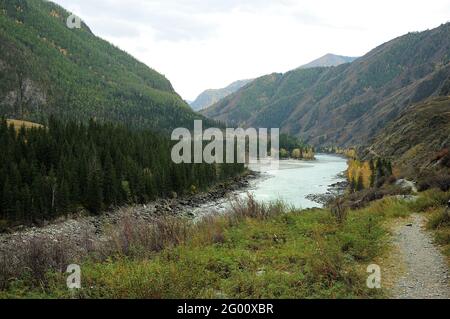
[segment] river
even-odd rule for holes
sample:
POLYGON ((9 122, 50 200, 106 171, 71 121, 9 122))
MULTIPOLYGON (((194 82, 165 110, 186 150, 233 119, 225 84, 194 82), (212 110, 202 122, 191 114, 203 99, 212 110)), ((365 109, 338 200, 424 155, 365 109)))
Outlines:
MULTIPOLYGON (((232 195, 246 198, 247 192, 251 192, 258 201, 274 201, 280 199, 289 205, 299 208, 304 208, 320 207, 321 205, 305 198, 310 194, 323 194, 327 192, 330 185, 345 180, 338 175, 347 169, 346 160, 340 157, 329 155, 320 154, 316 156, 317 160, 308 162, 291 160, 281 161, 279 170, 268 170, 262 173, 258 178, 251 180, 250 185, 247 189, 235 191, 232 195)), ((73 241, 79 241, 85 243, 86 234, 91 232, 93 237, 100 236, 99 225, 116 223, 121 218, 131 213, 135 216, 139 216, 147 221, 146 217, 151 218, 157 209, 156 205, 162 206, 156 202, 146 205, 138 205, 122 208, 108 214, 72 219, 59 223, 51 224, 41 228, 32 228, 10 234, 0 234, 0 250, 2 246, 9 247, 18 242, 34 241, 37 235, 53 241, 61 234, 73 241)), ((212 214, 226 212, 230 202, 230 198, 224 198, 214 201, 210 201, 198 207, 189 207, 190 216, 197 220, 212 214)))
POLYGON ((254 196, 257 201, 266 201, 282 200, 287 204, 299 208, 305 208, 320 207, 321 205, 306 198, 307 195, 314 194, 322 194, 326 193, 330 185, 345 180, 338 175, 347 169, 347 160, 341 157, 323 154, 318 154, 315 161, 308 161, 286 160, 280 162, 280 166, 278 170, 267 171, 263 173, 261 178, 252 182, 252 185, 249 191, 254 196))
MULTIPOLYGON (((251 193, 257 201, 266 202, 281 200, 285 202, 289 206, 301 209, 321 207, 322 205, 308 199, 307 196, 313 194, 326 194, 330 185, 346 180, 340 174, 347 169, 347 160, 341 157, 327 154, 318 154, 315 161, 309 161, 287 160, 280 161, 279 169, 263 171, 260 177, 250 182, 250 187, 245 190, 240 190, 232 195, 246 198, 247 193, 251 193)), ((194 215, 198 218, 215 211, 219 212, 223 211, 228 207, 229 199, 223 199, 218 202, 214 202, 203 205, 194 211, 194 215)))

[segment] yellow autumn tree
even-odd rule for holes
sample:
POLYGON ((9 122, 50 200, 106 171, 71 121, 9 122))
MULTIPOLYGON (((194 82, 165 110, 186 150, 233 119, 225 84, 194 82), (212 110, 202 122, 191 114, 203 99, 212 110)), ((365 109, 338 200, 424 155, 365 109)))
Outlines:
POLYGON ((352 181, 357 182, 360 178, 362 179, 363 187, 365 188, 369 188, 370 186, 371 177, 373 173, 370 167, 370 162, 366 161, 362 162, 354 159, 350 159, 348 162, 348 166, 347 175, 349 181, 352 182, 352 181))
POLYGON ((292 158, 296 159, 300 159, 302 157, 302 153, 300 149, 298 148, 297 148, 293 150, 291 154, 292 158))
MULTIPOLYGON (((364 188, 370 188, 370 182, 372 174, 373 173, 370 168, 370 163, 367 161, 366 161, 362 163, 360 167, 359 175, 362 176, 362 177, 364 188)), ((358 177, 359 179, 359 176, 358 177)))

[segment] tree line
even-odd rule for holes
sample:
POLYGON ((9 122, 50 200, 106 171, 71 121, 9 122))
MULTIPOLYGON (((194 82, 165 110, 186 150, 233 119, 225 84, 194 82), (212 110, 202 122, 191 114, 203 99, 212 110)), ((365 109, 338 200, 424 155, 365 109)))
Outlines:
POLYGON ((51 118, 46 127, 20 128, 9 125, 5 119, 0 119, 0 144, 3 148, 0 163, 0 219, 5 226, 20 223, 31 224, 44 220, 50 220, 70 212, 85 209, 95 215, 113 206, 135 203, 144 203, 157 198, 204 189, 218 182, 240 174, 245 168, 240 164, 174 164, 171 159, 171 148, 174 143, 167 138, 148 130, 134 130, 115 124, 101 124, 91 119, 87 125, 73 121, 62 121, 51 118))
POLYGON ((393 175, 393 171, 392 164, 389 160, 380 158, 372 159, 366 161, 360 161, 356 159, 350 159, 348 163, 347 177, 350 183, 350 191, 353 192, 360 191, 364 189, 375 187, 380 187, 385 183, 386 179, 393 175))
POLYGON ((314 148, 295 137, 287 134, 281 134, 279 144, 280 142, 280 158, 283 159, 289 158, 298 159, 306 159, 310 160, 314 159, 315 153, 314 148))

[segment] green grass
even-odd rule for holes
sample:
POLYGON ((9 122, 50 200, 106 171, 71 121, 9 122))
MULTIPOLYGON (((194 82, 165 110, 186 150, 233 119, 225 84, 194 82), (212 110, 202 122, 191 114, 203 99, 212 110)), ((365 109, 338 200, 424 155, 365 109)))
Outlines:
POLYGON ((425 209, 426 209, 429 215, 427 226, 427 228, 433 231, 435 240, 435 243, 441 246, 443 252, 446 256, 450 266, 450 209, 443 208, 444 204, 450 199, 450 192, 445 193, 443 192, 437 192, 436 190, 424 193, 424 196, 422 196, 422 203, 429 203, 429 205, 425 205, 425 209), (436 202, 441 204, 442 205, 436 204, 436 202))
MULTIPOLYGON (((162 251, 131 256, 115 255, 102 262, 90 260, 82 264, 82 288, 76 295, 81 298, 379 298, 387 295, 385 290, 371 290, 366 287, 366 268, 387 251, 388 230, 383 226, 386 219, 406 216, 410 211, 406 202, 388 198, 377 202, 362 210, 349 212, 346 222, 338 223, 328 210, 289 211, 284 213, 280 206, 275 205, 262 214, 250 213, 246 211, 239 216, 214 218, 198 225, 192 236, 181 244, 168 246, 162 251)), ((0 293, 0 297, 63 298, 73 297, 65 287, 65 274, 49 273, 44 283, 30 287, 24 282, 18 281, 5 292, 0 293)))
POLYGON ((371 290, 366 287, 366 267, 384 257, 389 251, 389 220, 407 217, 410 213, 421 212, 430 214, 429 227, 436 230, 436 241, 449 251, 449 222, 442 210, 442 203, 449 198, 449 194, 435 190, 420 193, 417 202, 408 202, 390 197, 371 203, 367 208, 348 212, 346 219, 340 223, 328 210, 320 209, 300 211, 287 208, 281 204, 261 205, 254 202, 238 205, 227 216, 213 217, 197 224, 172 220, 163 222, 159 227, 163 232, 154 232, 148 237, 146 226, 138 227, 128 224, 125 231, 132 229, 133 233, 124 233, 116 228, 112 241, 116 241, 126 235, 128 250, 119 249, 113 250, 106 259, 88 258, 82 263, 82 288, 73 295, 66 289, 66 274, 51 272, 38 283, 34 283, 26 277, 13 281, 9 287, 0 293, 1 298, 177 298, 185 299, 198 298, 380 298, 388 296, 388 290, 371 290), (163 244, 159 250, 155 242, 163 244))
POLYGON ((446 192, 443 192, 437 189, 431 189, 421 193, 417 201, 411 202, 409 205, 410 209, 416 212, 425 212, 428 210, 437 208, 442 207, 447 205, 448 200, 450 200, 450 191, 446 192))

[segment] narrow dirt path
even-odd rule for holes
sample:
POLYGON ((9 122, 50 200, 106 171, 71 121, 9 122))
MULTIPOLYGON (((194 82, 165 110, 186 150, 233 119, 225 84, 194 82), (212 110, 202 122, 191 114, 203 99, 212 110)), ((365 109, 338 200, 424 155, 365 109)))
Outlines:
POLYGON ((433 243, 432 234, 425 230, 426 218, 422 215, 416 214, 411 216, 410 220, 397 225, 394 230, 394 240, 395 250, 398 255, 396 258, 401 264, 402 271, 399 277, 395 281, 392 288, 392 297, 396 299, 450 299, 449 272, 448 267, 445 259, 440 251, 433 243))

